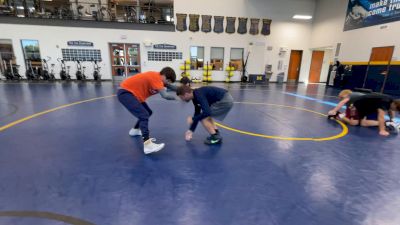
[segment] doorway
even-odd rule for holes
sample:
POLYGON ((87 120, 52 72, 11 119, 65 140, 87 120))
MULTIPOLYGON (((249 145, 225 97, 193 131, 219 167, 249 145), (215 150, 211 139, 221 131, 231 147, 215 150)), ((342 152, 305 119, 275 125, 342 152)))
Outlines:
POLYGON ((121 80, 129 76, 132 76, 136 74, 141 72, 140 49, 140 44, 122 43, 110 43, 109 45, 111 58, 112 72, 112 76, 114 80, 121 80))
POLYGON ((370 61, 381 61, 387 63, 388 63, 391 61, 394 49, 394 46, 389 46, 387 47, 376 47, 372 48, 370 59, 370 61))
POLYGON ((324 51, 313 51, 312 56, 311 64, 310 69, 309 79, 309 83, 319 83, 320 81, 321 70, 322 68, 324 56, 324 51))
POLYGON ((373 47, 371 53, 370 58, 367 69, 363 87, 372 90, 376 92, 383 92, 387 79, 387 77, 394 50, 394 46, 385 46, 383 47, 373 47))
POLYGON ((291 52, 289 65, 287 82, 290 83, 297 83, 299 79, 300 70, 303 51, 301 50, 292 50, 291 52))

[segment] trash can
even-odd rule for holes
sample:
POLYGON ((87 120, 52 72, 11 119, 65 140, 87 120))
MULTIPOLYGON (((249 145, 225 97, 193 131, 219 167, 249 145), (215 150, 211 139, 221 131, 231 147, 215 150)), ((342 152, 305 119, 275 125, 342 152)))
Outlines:
POLYGON ((280 72, 282 73, 277 74, 277 83, 282 84, 283 84, 284 80, 284 72, 280 72))

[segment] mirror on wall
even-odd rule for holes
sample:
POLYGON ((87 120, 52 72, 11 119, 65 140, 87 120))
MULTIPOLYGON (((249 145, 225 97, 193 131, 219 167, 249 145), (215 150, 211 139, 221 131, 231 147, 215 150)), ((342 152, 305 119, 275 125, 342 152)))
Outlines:
POLYGON ((202 69, 204 65, 204 47, 196 46, 191 46, 190 49, 190 56, 191 66, 190 64, 191 70, 195 70, 202 69))
POLYGON ((39 41, 37 40, 21 40, 21 43, 24 55, 25 61, 31 61, 33 65, 34 64, 41 64, 41 58, 39 45, 39 41))
POLYGON ((233 66, 235 71, 241 71, 242 69, 242 62, 244 53, 244 49, 242 48, 231 48, 230 59, 230 65, 232 68, 233 66))
POLYGON ((211 54, 210 58, 211 64, 213 68, 213 70, 223 70, 224 60, 224 48, 222 47, 211 47, 211 54))

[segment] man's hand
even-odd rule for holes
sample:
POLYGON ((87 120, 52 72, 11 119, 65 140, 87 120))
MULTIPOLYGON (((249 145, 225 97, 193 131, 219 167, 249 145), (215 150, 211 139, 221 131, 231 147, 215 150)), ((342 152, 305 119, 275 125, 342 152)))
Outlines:
POLYGON ((185 139, 186 141, 190 141, 192 138, 193 132, 189 130, 187 131, 186 131, 185 135, 185 139))
POLYGON ((334 116, 334 114, 335 116, 337 112, 334 110, 330 110, 328 113, 328 115, 334 116))

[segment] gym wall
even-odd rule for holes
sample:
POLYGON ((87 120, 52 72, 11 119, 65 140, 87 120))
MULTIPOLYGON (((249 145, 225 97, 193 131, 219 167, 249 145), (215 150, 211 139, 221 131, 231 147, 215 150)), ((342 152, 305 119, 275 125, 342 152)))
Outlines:
POLYGON ((353 62, 368 62, 370 57, 372 47, 391 46, 395 46, 392 61, 400 61, 400 39, 398 38, 400 35, 400 21, 379 25, 352 30, 344 32, 343 29, 345 21, 345 16, 348 4, 348 0, 319 0, 316 5, 315 18, 312 31, 312 36, 311 47, 315 48, 328 46, 335 47, 337 43, 342 43, 339 58, 340 61, 353 62))
MULTIPOLYGON (((312 22, 294 21, 291 17, 296 13, 313 14, 315 4, 313 0, 297 1, 286 0, 282 1, 268 0, 237 0, 234 5, 230 0, 213 1, 209 0, 196 1, 174 0, 175 13, 190 13, 253 18, 267 18, 272 19, 271 36, 243 34, 223 34, 184 31, 186 32, 147 31, 124 29, 82 28, 72 27, 5 24, 0 23, 1 39, 12 39, 15 54, 17 58, 17 64, 21 65, 20 71, 24 74, 25 64, 20 42, 21 39, 31 39, 38 40, 42 57, 49 56, 54 60, 61 57, 61 49, 67 47, 67 41, 79 40, 93 42, 95 49, 101 49, 103 59, 101 63, 103 79, 111 79, 111 70, 108 43, 141 43, 141 62, 142 70, 158 70, 167 65, 171 66, 178 71, 183 60, 175 60, 171 62, 156 62, 147 60, 147 51, 155 49, 146 47, 142 43, 149 41, 154 44, 169 44, 176 45, 178 51, 183 53, 183 59, 189 59, 189 46, 205 46, 205 61, 209 61, 211 47, 224 47, 224 65, 228 63, 230 56, 230 48, 245 48, 245 54, 250 48, 250 44, 256 44, 256 48, 262 48, 261 53, 265 57, 250 53, 249 73, 259 73, 264 71, 265 64, 272 64, 274 73, 271 80, 275 82, 277 74, 281 71, 287 73, 290 54, 290 49, 303 50, 302 68, 300 75, 300 81, 307 80, 309 72, 311 37, 312 22), (279 56, 280 47, 285 47, 289 50, 284 56, 279 56), (277 69, 279 59, 283 61, 282 70, 277 69), (266 50, 270 46, 273 50, 266 50)), ((213 71, 213 81, 225 81, 226 71, 213 71)), ((202 71, 191 71, 192 77, 201 77, 202 71)), ((240 73, 236 71, 232 81, 240 81, 240 73)), ((70 62, 71 69, 70 73, 74 75, 76 67, 75 63, 70 62)), ((92 74, 92 65, 88 62, 86 73, 92 74)), ((59 66, 56 62, 56 75, 59 71, 59 66)))

